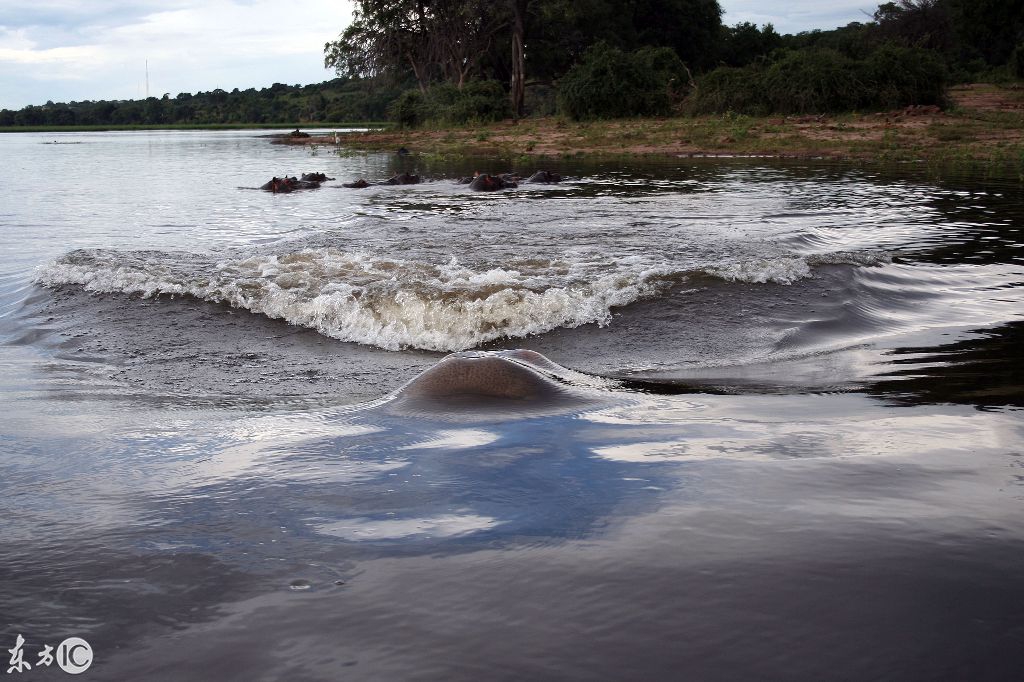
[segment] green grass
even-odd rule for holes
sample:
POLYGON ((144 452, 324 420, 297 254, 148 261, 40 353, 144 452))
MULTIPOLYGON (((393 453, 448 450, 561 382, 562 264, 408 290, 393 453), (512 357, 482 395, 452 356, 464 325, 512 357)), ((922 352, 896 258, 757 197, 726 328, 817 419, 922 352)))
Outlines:
POLYGON ((928 133, 939 141, 946 142, 968 141, 976 138, 974 127, 964 124, 934 123, 928 126, 928 133))

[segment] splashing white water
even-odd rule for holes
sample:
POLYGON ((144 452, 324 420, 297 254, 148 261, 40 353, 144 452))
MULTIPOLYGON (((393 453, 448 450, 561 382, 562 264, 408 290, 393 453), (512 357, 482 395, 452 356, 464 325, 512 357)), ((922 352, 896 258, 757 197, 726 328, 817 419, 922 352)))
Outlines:
MULTIPOLYGON (((154 252, 76 251, 38 270, 36 281, 49 287, 75 283, 95 292, 119 292, 150 297, 162 294, 185 295, 241 308, 310 328, 337 339, 397 350, 410 347, 440 351, 464 350, 502 337, 521 337, 589 324, 607 325, 612 319, 612 309, 654 295, 696 271, 679 269, 666 262, 632 257, 601 263, 590 261, 524 261, 515 267, 473 270, 453 260, 444 264, 375 257, 320 247, 281 255, 265 255, 214 262, 200 256, 154 252)), ((810 274, 810 265, 802 258, 782 257, 734 262, 696 270, 731 281, 790 283, 810 274)))

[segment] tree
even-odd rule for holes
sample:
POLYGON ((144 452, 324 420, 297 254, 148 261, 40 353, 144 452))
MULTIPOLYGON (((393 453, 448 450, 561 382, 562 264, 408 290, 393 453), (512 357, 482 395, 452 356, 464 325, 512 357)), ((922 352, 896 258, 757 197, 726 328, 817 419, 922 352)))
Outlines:
POLYGON ((446 80, 461 88, 478 67, 481 60, 494 43, 497 36, 508 29, 510 14, 503 4, 487 0, 360 0, 356 8, 354 21, 337 40, 325 44, 325 67, 336 69, 338 75, 367 78, 390 76, 399 78, 410 71, 423 92, 432 80, 446 80))
POLYGON ((1024 0, 943 0, 949 7, 949 11, 958 36, 965 47, 979 55, 991 66, 1001 66, 1008 62, 1017 44, 1024 40, 1024 0))
POLYGON ((715 48, 721 39, 721 18, 722 10, 717 0, 630 0, 623 3, 632 14, 631 21, 635 35, 631 50, 647 46, 672 48, 683 62, 692 68, 702 70, 715 66, 715 48))
MULTIPOLYGON (((428 12, 431 34, 431 52, 446 79, 461 89, 471 75, 477 71, 481 60, 500 36, 507 31, 511 20, 508 12, 502 3, 496 3, 491 0, 449 0, 433 2, 428 12)), ((522 3, 525 8, 526 0, 513 0, 513 6, 522 3)))
POLYGON ((336 41, 325 43, 325 68, 335 68, 338 75, 359 78, 372 78, 397 74, 407 68, 411 70, 421 90, 425 90, 428 79, 427 69, 430 60, 426 22, 426 0, 358 0, 353 15, 353 21, 336 41))
POLYGON ((512 74, 510 88, 511 105, 514 119, 518 119, 523 113, 525 94, 525 39, 527 12, 529 0, 510 0, 512 8, 512 74))
POLYGON ((943 0, 898 0, 880 5, 873 16, 883 40, 889 40, 910 47, 919 47, 951 53, 956 44, 956 36, 947 1, 943 0))
POLYGON ((721 37, 721 8, 717 0, 541 0, 531 15, 531 25, 526 29, 531 38, 526 57, 532 73, 543 79, 556 79, 580 60, 587 49, 600 42, 625 51, 632 51, 647 46, 672 48, 689 68, 701 70, 714 66, 718 43, 721 37))
POLYGON ((751 63, 757 58, 766 56, 782 45, 782 38, 775 30, 772 24, 765 24, 761 30, 754 23, 744 22, 723 30, 719 59, 728 66, 744 66, 751 63))

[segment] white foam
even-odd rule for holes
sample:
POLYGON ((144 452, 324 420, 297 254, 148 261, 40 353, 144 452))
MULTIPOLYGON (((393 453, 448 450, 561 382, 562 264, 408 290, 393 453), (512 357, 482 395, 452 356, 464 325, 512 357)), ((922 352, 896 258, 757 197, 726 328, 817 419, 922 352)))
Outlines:
POLYGON ((728 281, 735 281, 751 283, 772 283, 790 284, 811 275, 810 264, 802 258, 796 257, 777 257, 749 259, 725 263, 705 268, 706 273, 728 281))
POLYGON ((878 266, 892 263, 892 255, 884 251, 839 251, 812 255, 807 258, 809 265, 829 265, 842 264, 864 266, 878 266))
POLYGON ((186 277, 156 260, 135 258, 118 258, 116 252, 77 253, 39 269, 36 281, 49 287, 75 283, 95 292, 121 292, 149 297, 161 294, 188 295, 214 302, 221 302, 314 329, 330 337, 396 350, 409 347, 441 351, 463 350, 502 337, 519 337, 592 323, 603 325, 611 321, 611 308, 626 305, 659 289, 657 269, 618 270, 592 280, 565 278, 561 286, 542 274, 496 268, 479 272, 461 266, 455 261, 441 266, 402 260, 377 259, 323 248, 277 256, 261 256, 218 263, 211 274, 196 273, 186 277))
POLYGON ((411 348, 449 352, 467 349, 503 337, 522 337, 589 324, 606 325, 612 321, 612 309, 659 293, 670 283, 679 283, 695 270, 731 281, 789 283, 810 275, 811 267, 806 259, 788 256, 734 261, 689 269, 653 258, 595 259, 592 255, 549 261, 533 259, 504 267, 474 270, 453 259, 445 264, 376 257, 324 247, 281 254, 260 255, 214 262, 199 256, 153 252, 77 251, 39 269, 35 281, 48 286, 75 284, 95 292, 119 292, 150 297, 163 294, 187 295, 248 310, 316 330, 330 337, 395 350, 411 348))

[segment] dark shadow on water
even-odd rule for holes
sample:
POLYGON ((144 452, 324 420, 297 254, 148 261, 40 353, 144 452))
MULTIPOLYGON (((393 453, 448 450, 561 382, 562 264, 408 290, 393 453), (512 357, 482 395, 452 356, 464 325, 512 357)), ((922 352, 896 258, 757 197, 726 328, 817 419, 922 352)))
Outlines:
POLYGON ((939 346, 899 348, 890 354, 889 359, 892 369, 864 388, 868 394, 900 405, 916 405, 949 403, 973 405, 981 409, 1009 406, 1024 407, 1024 322, 1014 322, 997 328, 978 330, 970 338, 939 346))

